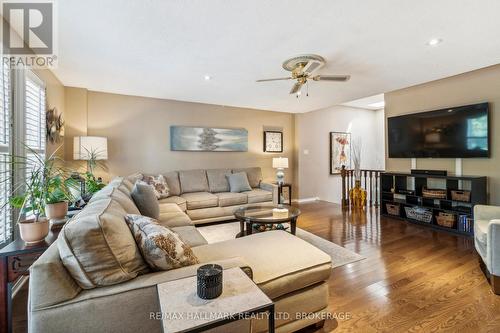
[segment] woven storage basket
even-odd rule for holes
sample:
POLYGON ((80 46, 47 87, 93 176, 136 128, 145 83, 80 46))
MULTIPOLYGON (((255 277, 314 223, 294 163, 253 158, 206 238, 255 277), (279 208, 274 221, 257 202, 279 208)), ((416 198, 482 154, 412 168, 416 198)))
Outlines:
POLYGON ((400 206, 395 204, 391 204, 387 203, 386 206, 388 214, 396 216, 399 216, 400 212, 400 206))
POLYGON ((440 212, 436 218, 437 224, 441 226, 450 228, 454 228, 456 220, 456 216, 453 214, 446 213, 440 212))
POLYGON ((405 211, 408 218, 416 220, 421 222, 430 223, 432 220, 433 214, 432 216, 432 211, 428 209, 417 207, 405 207, 405 211))
POLYGON ((466 202, 470 202, 471 191, 452 190, 451 193, 452 200, 457 201, 466 202))
POLYGON ((441 199, 446 199, 447 197, 447 191, 442 189, 429 189, 424 187, 422 190, 422 196, 426 198, 441 199))

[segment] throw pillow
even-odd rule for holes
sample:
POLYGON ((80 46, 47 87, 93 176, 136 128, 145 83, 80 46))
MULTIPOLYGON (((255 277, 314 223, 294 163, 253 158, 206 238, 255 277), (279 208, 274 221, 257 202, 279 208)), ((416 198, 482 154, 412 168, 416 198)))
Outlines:
POLYGON ((142 181, 137 181, 132 189, 131 196, 135 204, 139 210, 141 215, 147 216, 158 220, 159 214, 159 204, 153 187, 150 185, 142 181))
POLYGON ((185 244, 177 234, 168 228, 159 224, 156 220, 145 216, 130 214, 126 216, 126 221, 132 232, 144 259, 153 270, 169 270, 200 263, 189 246, 185 244))
POLYGON ((158 175, 157 177, 144 175, 143 177, 143 181, 152 186, 153 186, 156 196, 158 200, 169 197, 169 188, 165 178, 163 175, 158 175))
POLYGON ((247 191, 251 191, 252 189, 249 184, 246 172, 238 172, 240 173, 228 174, 225 176, 227 177, 229 184, 230 188, 230 192, 237 193, 247 191))

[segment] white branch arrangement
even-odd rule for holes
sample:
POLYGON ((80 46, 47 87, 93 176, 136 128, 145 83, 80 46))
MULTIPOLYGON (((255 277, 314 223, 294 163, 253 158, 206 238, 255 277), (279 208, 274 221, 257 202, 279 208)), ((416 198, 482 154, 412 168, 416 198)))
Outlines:
POLYGON ((356 138, 356 139, 351 140, 352 152, 352 160, 354 168, 354 175, 356 180, 361 180, 361 153, 362 143, 360 138, 356 138))

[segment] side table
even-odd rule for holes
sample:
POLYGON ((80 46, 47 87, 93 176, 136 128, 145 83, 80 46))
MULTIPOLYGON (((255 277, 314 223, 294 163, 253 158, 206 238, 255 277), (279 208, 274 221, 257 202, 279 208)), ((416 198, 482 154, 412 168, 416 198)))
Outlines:
POLYGON ((289 183, 285 183, 281 184, 277 184, 278 186, 278 204, 285 204, 283 203, 290 205, 292 204, 292 185, 289 183), (289 193, 288 199, 288 203, 284 202, 281 202, 281 199, 283 195, 283 188, 288 188, 288 195, 289 193))
POLYGON ((12 332, 12 288, 17 281, 23 276, 29 275, 29 268, 47 248, 57 240, 59 230, 54 231, 50 231, 44 241, 33 245, 28 245, 20 238, 10 243, 0 250, 0 332, 12 332))
POLYGON ((196 276, 166 282, 157 285, 163 331, 164 333, 195 332, 201 332, 261 313, 268 313, 268 332, 274 333, 275 329, 274 312, 274 304, 246 274, 239 268, 231 268, 223 271, 223 292, 218 298, 207 300, 202 299, 197 296, 197 280, 196 276))

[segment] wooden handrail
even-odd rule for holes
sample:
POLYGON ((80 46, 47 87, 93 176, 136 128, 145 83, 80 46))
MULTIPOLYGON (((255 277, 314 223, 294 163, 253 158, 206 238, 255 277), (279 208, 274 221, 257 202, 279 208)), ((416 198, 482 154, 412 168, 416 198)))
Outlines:
MULTIPOLYGON (((379 170, 361 169, 360 174, 361 187, 367 191, 367 206, 372 206, 379 207, 380 189, 379 183, 380 175, 385 170, 379 170)), ((342 186, 342 200, 341 198, 342 207, 349 207, 350 204, 349 199, 349 191, 354 187, 355 183, 354 170, 352 169, 347 169, 343 165, 341 170, 342 186)))

